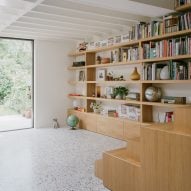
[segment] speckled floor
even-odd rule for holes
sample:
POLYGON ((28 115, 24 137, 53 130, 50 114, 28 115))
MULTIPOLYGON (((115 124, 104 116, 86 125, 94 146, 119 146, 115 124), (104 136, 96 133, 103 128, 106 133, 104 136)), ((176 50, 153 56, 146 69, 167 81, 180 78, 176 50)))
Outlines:
POLYGON ((121 141, 83 130, 72 131, 67 128, 54 129, 50 129, 33 129, 10 132, 6 132, 0 133, 0 191, 107 191, 107 189, 103 187, 102 182, 94 176, 94 160, 101 158, 102 152, 108 150, 125 146, 125 143, 121 141))

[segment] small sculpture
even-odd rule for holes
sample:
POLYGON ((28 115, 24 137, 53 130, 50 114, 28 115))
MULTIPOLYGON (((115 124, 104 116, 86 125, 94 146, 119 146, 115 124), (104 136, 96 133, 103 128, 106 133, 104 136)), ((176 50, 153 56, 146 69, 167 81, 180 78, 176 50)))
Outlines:
POLYGON ((53 120, 53 128, 59 128, 60 127, 57 119, 55 117, 53 120))

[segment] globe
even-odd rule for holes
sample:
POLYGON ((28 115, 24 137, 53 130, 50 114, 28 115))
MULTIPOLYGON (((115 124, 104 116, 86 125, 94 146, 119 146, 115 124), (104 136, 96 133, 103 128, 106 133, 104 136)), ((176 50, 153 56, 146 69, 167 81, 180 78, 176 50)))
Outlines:
POLYGON ((73 115, 69 115, 67 119, 67 124, 71 127, 73 128, 71 129, 75 129, 75 128, 79 122, 79 120, 77 116, 73 115))
POLYGON ((152 87, 148 87, 145 92, 145 96, 148 101, 155 102, 160 100, 161 98, 162 92, 161 94, 161 89, 160 88, 151 86, 152 87))

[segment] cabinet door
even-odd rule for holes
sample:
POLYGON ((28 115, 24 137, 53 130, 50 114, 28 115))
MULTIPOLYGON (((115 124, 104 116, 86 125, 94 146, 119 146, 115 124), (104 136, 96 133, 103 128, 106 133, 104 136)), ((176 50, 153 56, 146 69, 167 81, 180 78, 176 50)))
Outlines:
POLYGON ((101 134, 102 134, 116 138, 121 139, 123 139, 123 120, 118 119, 114 119, 102 116, 99 116, 97 119, 97 132, 101 134))
POLYGON ((125 121, 124 124, 124 139, 128 141, 129 140, 138 140, 140 137, 140 124, 135 122, 127 121, 125 121))
POLYGON ((90 131, 97 132, 97 116, 95 115, 89 114, 86 114, 82 115, 82 120, 81 118, 82 122, 82 128, 83 128, 90 131))

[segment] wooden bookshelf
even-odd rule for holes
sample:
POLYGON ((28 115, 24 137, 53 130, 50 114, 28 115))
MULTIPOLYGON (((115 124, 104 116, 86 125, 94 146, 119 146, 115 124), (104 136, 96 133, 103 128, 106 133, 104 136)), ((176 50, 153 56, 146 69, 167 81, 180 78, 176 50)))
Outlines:
POLYGON ((179 12, 183 12, 188 10, 188 12, 191 8, 191 3, 187 4, 186 4, 175 8, 175 11, 179 12))
POLYGON ((72 52, 68 54, 69 56, 74 57, 84 55, 87 53, 95 53, 100 52, 107 51, 117 48, 129 46, 139 45, 143 43, 144 42, 156 41, 164 39, 172 38, 174 37, 187 35, 191 34, 191 29, 189 29, 187 30, 179 31, 165 34, 152 37, 150 37, 134 41, 124 42, 126 43, 120 43, 116 45, 112 46, 105 47, 89 50, 81 52, 72 52))
MULTIPOLYGON (((73 52, 68 55, 74 57, 85 55, 85 67, 69 67, 68 70, 75 70, 84 69, 86 74, 86 81, 83 82, 69 81, 71 85, 85 84, 86 88, 86 96, 67 96, 71 99, 82 99, 85 103, 85 112, 81 112, 71 109, 68 110, 68 114, 75 114, 80 120, 79 127, 91 131, 122 140, 129 142, 126 147, 110 151, 104 152, 102 158, 95 163, 96 176, 103 180, 104 186, 113 191, 172 191, 176 190, 191 191, 191 185, 189 177, 191 176, 191 155, 190 151, 191 145, 191 120, 190 116, 191 110, 191 104, 170 104, 158 102, 150 102, 145 100, 145 91, 148 87, 153 86, 164 88, 166 86, 173 89, 176 85, 183 92, 185 88, 191 89, 191 79, 185 80, 142 80, 134 81, 130 80, 122 81, 98 81, 96 72, 101 68, 107 68, 118 67, 127 69, 133 66, 139 67, 143 70, 145 63, 157 63, 171 61, 177 62, 191 60, 191 54, 155 58, 143 59, 144 44, 151 44, 151 42, 158 42, 164 40, 170 40, 173 38, 178 38, 191 35, 191 29, 169 33, 147 38, 117 44, 112 46, 97 48, 81 52, 73 52), (103 115, 92 112, 90 108, 91 102, 105 102, 110 106, 124 104, 140 107, 140 118, 136 121, 120 117, 103 115), (100 97, 94 97, 97 86, 122 86, 126 84, 138 88, 140 95, 140 101, 130 100, 109 99, 100 97), (96 54, 102 52, 109 51, 125 47, 139 47, 139 59, 134 61, 119 62, 104 64, 96 64, 96 54), (174 112, 173 120, 169 123, 166 119, 168 111, 165 114, 165 120, 168 123, 156 123, 153 116, 155 109, 170 111, 174 112)), ((187 4, 176 8, 176 11, 185 11, 191 9, 191 4, 187 4)), ((178 77, 173 79, 179 79, 178 77)))

